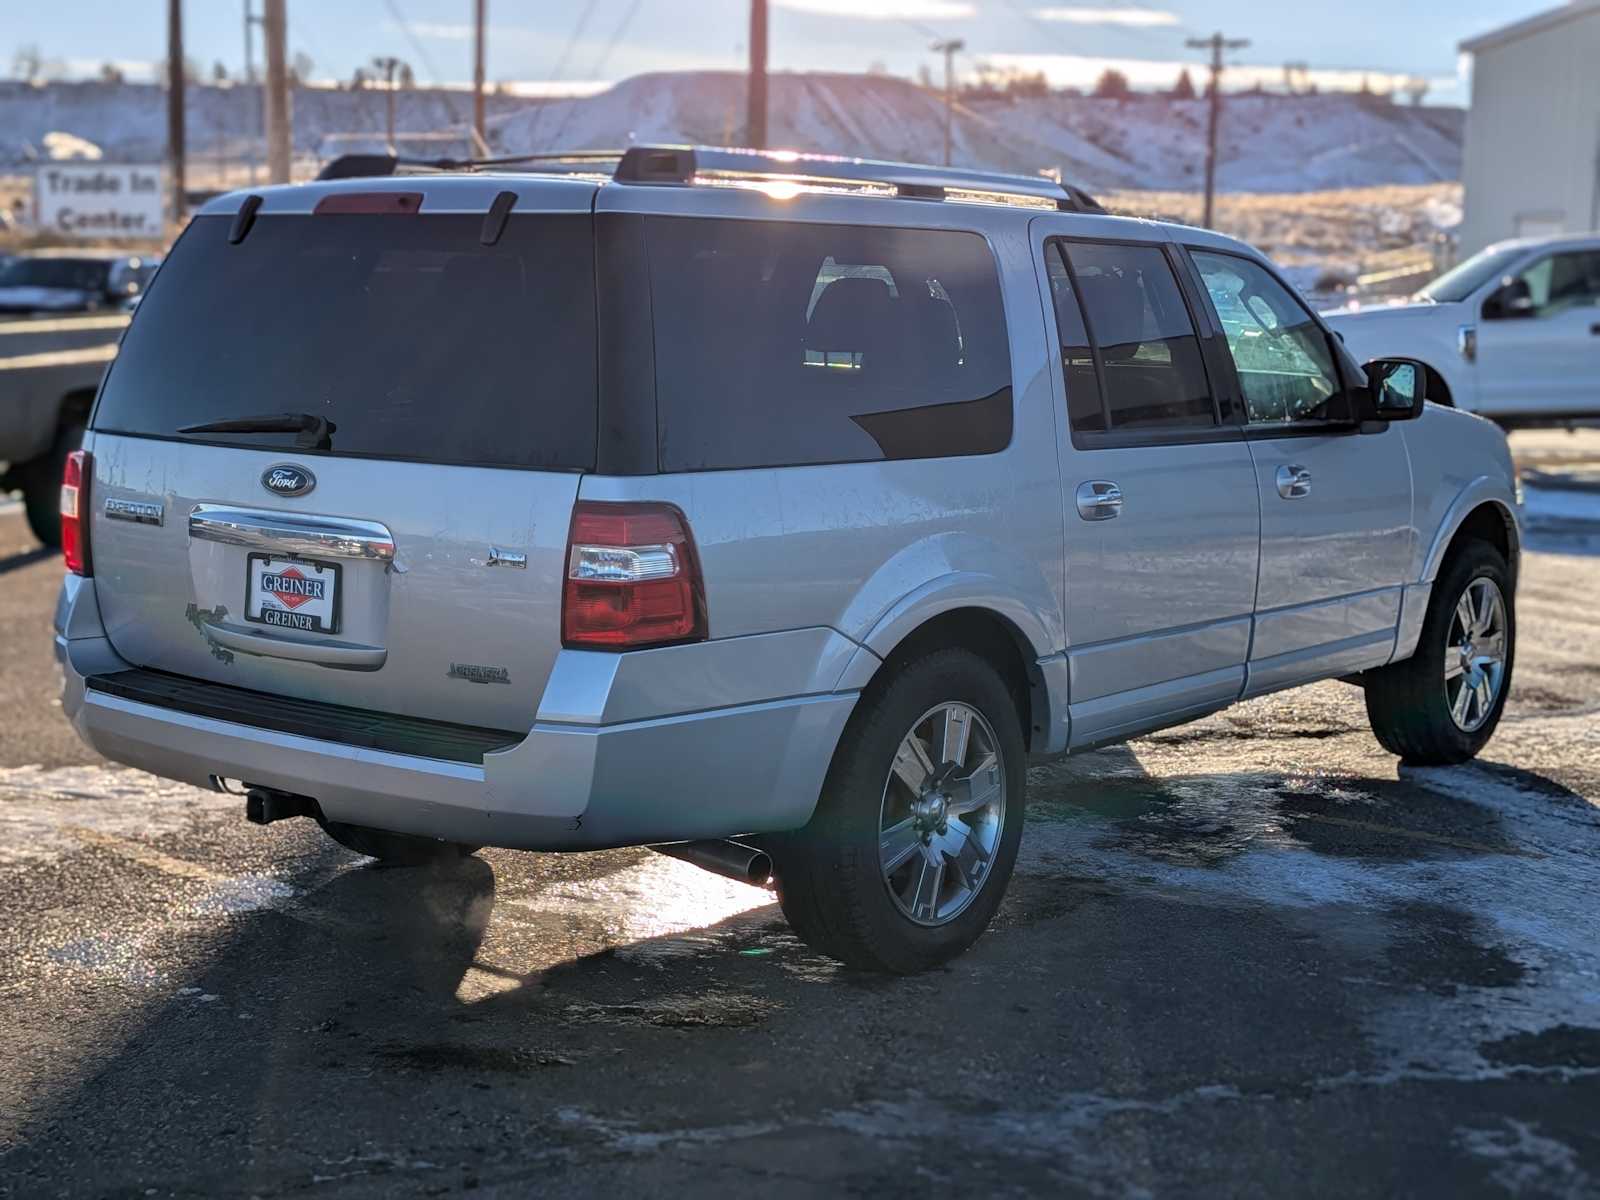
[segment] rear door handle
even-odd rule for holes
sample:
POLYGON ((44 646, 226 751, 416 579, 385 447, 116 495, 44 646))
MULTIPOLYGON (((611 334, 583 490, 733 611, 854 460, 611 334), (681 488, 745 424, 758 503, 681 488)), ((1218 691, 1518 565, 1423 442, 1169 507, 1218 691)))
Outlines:
POLYGON ((1097 480, 1081 483, 1076 490, 1076 505, 1079 516, 1085 521, 1100 521, 1117 517, 1123 508, 1123 495, 1119 485, 1111 481, 1097 480))
POLYGON ((1284 465, 1277 469, 1275 480, 1279 495, 1285 499, 1300 498, 1309 495, 1312 481, 1311 472, 1302 466, 1294 465, 1284 465))

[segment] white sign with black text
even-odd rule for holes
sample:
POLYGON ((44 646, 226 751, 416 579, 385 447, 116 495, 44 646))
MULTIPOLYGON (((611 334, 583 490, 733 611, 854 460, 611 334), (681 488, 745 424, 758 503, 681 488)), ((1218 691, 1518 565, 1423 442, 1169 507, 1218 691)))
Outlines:
POLYGON ((39 229, 57 234, 89 238, 158 238, 163 235, 165 197, 162 168, 154 166, 112 165, 97 163, 46 163, 35 168, 35 208, 39 229))

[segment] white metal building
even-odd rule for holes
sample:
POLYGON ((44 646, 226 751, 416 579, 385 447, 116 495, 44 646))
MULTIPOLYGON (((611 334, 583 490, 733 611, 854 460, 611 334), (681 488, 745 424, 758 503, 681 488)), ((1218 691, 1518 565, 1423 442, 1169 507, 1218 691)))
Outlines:
POLYGON ((1461 43, 1460 50, 1473 55, 1471 104, 1467 120, 1463 170, 1465 205, 1460 251, 1463 256, 1503 238, 1600 229, 1600 0, 1571 0, 1567 4, 1461 43))

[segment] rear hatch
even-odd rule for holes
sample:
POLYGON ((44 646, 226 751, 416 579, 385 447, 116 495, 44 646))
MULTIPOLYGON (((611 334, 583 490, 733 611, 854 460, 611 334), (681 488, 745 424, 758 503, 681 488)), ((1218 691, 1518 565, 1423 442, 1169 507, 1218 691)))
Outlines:
POLYGON ((561 188, 561 212, 513 210, 493 244, 484 211, 429 213, 430 194, 401 207, 344 198, 337 212, 273 214, 270 201, 240 242, 231 242, 232 215, 199 216, 180 240, 137 313, 94 415, 91 545, 100 606, 112 644, 133 665, 283 696, 520 732, 528 729, 559 646, 564 547, 581 472, 594 466, 596 423, 594 249, 587 197, 561 188))

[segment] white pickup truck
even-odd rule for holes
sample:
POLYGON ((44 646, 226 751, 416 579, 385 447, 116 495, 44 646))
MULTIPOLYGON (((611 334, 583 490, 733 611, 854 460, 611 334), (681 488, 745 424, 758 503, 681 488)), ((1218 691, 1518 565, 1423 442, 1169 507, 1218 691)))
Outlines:
POLYGON ((1324 315, 1359 361, 1400 356, 1424 362, 1430 370, 1429 398, 1489 417, 1505 427, 1600 417, 1600 234, 1502 242, 1488 247, 1425 286, 1409 303, 1338 311, 1324 315))

